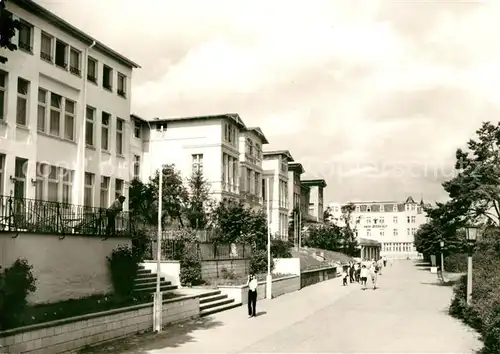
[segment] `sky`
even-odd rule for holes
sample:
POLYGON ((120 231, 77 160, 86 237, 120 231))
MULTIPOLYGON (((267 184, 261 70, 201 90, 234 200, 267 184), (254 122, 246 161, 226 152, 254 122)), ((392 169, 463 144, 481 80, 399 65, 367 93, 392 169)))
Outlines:
POLYGON ((500 21, 500 1, 338 0, 291 1, 191 0, 37 0, 40 4, 141 65, 133 74, 132 95, 132 111, 145 118, 238 113, 248 126, 260 126, 270 143, 266 150, 289 150, 296 161, 302 163, 306 171, 302 178, 321 178, 326 179, 325 202, 388 200, 404 200, 409 195, 431 201, 447 198, 440 184, 454 175, 453 167, 456 149, 464 146, 484 121, 498 121, 500 109, 500 21))

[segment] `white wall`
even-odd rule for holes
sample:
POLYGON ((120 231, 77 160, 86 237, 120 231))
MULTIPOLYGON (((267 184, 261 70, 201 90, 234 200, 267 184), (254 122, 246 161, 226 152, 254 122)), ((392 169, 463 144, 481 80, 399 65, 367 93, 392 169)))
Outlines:
POLYGON ((289 274, 300 275, 301 271, 300 262, 300 258, 274 258, 274 262, 275 266, 273 272, 275 274, 289 274))

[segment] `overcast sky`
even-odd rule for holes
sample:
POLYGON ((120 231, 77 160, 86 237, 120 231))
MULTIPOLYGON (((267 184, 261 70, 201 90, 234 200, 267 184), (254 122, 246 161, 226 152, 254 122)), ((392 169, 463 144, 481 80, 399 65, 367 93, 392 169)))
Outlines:
POLYGON ((500 105, 500 1, 478 1, 318 0, 310 1, 123 0, 39 0, 41 4, 101 41, 143 66, 134 73, 132 111, 147 118, 238 112, 248 126, 260 126, 270 142, 268 149, 287 149, 306 169, 305 177, 324 178, 327 182, 325 202, 353 200, 404 200, 407 195, 431 200, 444 198, 440 183, 451 176, 455 150, 464 144, 484 120, 498 121, 500 105))

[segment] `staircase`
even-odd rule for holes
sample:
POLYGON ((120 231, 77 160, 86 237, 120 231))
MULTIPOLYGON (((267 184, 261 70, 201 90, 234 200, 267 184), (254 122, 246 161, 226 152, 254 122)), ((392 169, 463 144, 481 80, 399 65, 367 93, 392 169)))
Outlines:
POLYGON ((241 306, 241 303, 236 303, 234 299, 228 297, 228 295, 222 294, 220 290, 215 290, 202 293, 200 296, 200 316, 202 317, 206 316, 227 310, 237 307, 241 306))
MULTIPOLYGON (((144 266, 139 266, 138 274, 135 280, 134 291, 141 293, 153 293, 156 291, 156 287, 157 275, 150 270, 146 270, 144 266)), ((172 285, 170 281, 166 281, 164 277, 160 277, 160 290, 162 292, 175 290, 179 287, 172 285)))

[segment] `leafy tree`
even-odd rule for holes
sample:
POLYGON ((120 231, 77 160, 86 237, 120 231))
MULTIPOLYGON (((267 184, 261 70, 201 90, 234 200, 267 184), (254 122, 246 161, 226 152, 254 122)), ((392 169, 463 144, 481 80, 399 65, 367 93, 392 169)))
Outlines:
POLYGON ((343 252, 349 255, 353 256, 357 251, 359 244, 355 233, 352 228, 353 220, 352 214, 355 209, 354 203, 349 203, 349 204, 342 206, 341 209, 342 214, 341 218, 343 222, 342 231, 342 246, 343 252))
POLYGON ((192 229, 203 229, 206 227, 208 220, 207 212, 209 201, 210 189, 208 183, 200 170, 196 170, 188 180, 189 196, 188 204, 186 210, 186 216, 192 229))
MULTIPOLYGON (((189 193, 185 187, 180 173, 176 170, 174 165, 164 165, 163 170, 162 206, 162 222, 167 223, 171 223, 175 221, 179 222, 182 228, 184 225, 182 215, 189 201, 189 193)), ((159 175, 160 171, 158 169, 152 179, 151 177, 148 185, 155 200, 158 200, 159 184, 159 175)), ((158 202, 154 203, 156 214, 158 209, 158 202)))
POLYGON ((334 219, 332 208, 329 206, 324 210, 323 215, 323 219, 326 224, 331 224, 333 219, 334 219))
POLYGON ((157 214, 155 194, 150 185, 144 183, 137 179, 131 181, 129 189, 129 211, 134 217, 136 221, 144 222, 149 225, 153 225, 157 223, 157 214))
POLYGON ((485 222, 489 225, 500 226, 500 122, 496 124, 486 122, 476 131, 477 139, 470 139, 467 145, 469 151, 457 149, 455 168, 457 172, 455 177, 443 183, 443 187, 451 199, 448 206, 453 209, 452 213, 457 222, 485 222))
MULTIPOLYGON (((0 48, 5 48, 11 51, 17 50, 17 46, 13 43, 11 41, 15 34, 15 31, 20 29, 20 21, 16 20, 12 18, 12 14, 6 10, 6 4, 7 0, 0 0, 0 48)), ((1 55, 0 54, 0 63, 5 64, 9 59, 1 55)))
POLYGON ((309 230, 309 236, 304 240, 304 244, 309 247, 311 247, 334 251, 340 250, 342 243, 343 236, 342 234, 342 230, 339 226, 335 225, 323 225, 325 226, 313 227, 309 230))
POLYGON ((245 237, 249 229, 252 222, 251 217, 251 212, 245 208, 244 203, 226 203, 220 202, 211 213, 211 226, 216 232, 216 238, 214 241, 217 243, 233 243, 240 239, 245 237))

